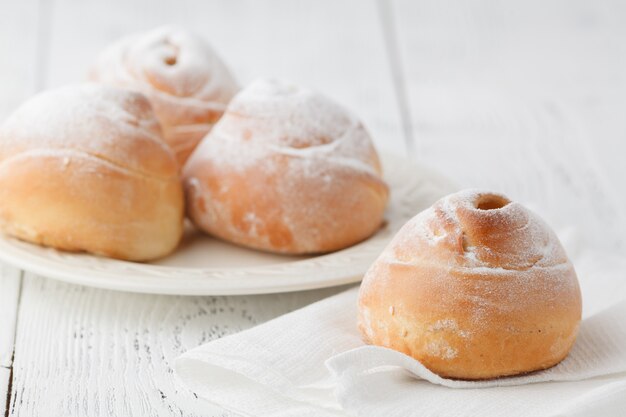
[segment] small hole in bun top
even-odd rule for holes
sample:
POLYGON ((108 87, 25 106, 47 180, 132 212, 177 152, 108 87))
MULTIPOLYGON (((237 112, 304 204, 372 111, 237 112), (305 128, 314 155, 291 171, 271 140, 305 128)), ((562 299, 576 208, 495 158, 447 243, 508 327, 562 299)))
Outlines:
POLYGON ((171 66, 176 65, 177 61, 177 57, 175 56, 169 56, 164 59, 164 63, 169 66, 171 66))
POLYGON ((479 196, 475 203, 475 207, 480 210, 490 210, 499 209, 504 207, 510 203, 508 199, 502 196, 491 194, 484 194, 479 196))

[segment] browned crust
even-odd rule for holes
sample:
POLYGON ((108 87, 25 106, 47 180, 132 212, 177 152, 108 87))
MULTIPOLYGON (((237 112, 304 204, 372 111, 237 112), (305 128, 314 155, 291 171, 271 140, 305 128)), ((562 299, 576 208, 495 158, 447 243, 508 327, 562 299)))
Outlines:
MULTIPOLYGON (((442 239, 435 244, 429 242, 420 227, 404 227, 366 275, 361 286, 359 301, 359 329, 366 342, 400 351, 415 358, 432 371, 443 377, 472 380, 514 375, 549 368, 566 357, 575 340, 581 317, 581 295, 575 272, 558 243, 553 263, 543 265, 544 260, 524 259, 513 262, 513 255, 521 253, 508 246, 527 230, 518 226, 519 219, 535 224, 538 220, 529 212, 524 211, 525 216, 512 215, 509 211, 488 219, 480 213, 472 214, 471 209, 457 208, 456 213, 461 224, 460 230, 451 225, 455 222, 438 202, 430 213, 420 220, 432 230, 446 228, 449 239, 442 239), (462 255, 463 247, 452 234, 460 231, 474 244, 480 261, 488 261, 489 267, 471 267, 462 255)), ((550 230, 547 236, 556 239, 550 230)), ((525 210, 518 205, 514 210, 525 210)))
POLYGON ((209 161, 201 160, 187 165, 185 169, 185 189, 189 216, 199 228, 213 235, 238 244, 267 251, 292 254, 328 252, 344 248, 365 239, 374 233, 381 225, 388 197, 388 187, 378 176, 372 173, 350 172, 340 168, 329 168, 328 174, 337 183, 331 188, 325 189, 322 177, 309 177, 291 178, 289 186, 281 185, 285 179, 288 156, 274 155, 277 170, 269 171, 262 166, 269 161, 259 161, 258 165, 244 170, 232 169, 212 165, 209 161), (252 208, 255 214, 255 223, 247 218, 252 208))

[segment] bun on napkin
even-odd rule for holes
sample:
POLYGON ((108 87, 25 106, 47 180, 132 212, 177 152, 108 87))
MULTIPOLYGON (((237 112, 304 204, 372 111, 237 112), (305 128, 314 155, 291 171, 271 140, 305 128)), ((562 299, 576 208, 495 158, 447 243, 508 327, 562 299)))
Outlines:
POLYGON ((238 87, 226 66, 206 42, 195 34, 174 26, 165 26, 143 33, 124 37, 108 47, 100 55, 90 72, 90 80, 115 86, 137 90, 145 94, 149 99, 162 126, 164 138, 174 151, 180 164, 184 163, 197 144, 206 134, 221 116, 227 104, 237 91, 238 87))
POLYGON ((222 239, 253 248, 276 252, 294 254, 327 252, 344 248, 367 238, 380 227, 388 197, 388 188, 381 177, 381 168, 378 156, 364 126, 343 108, 324 96, 285 82, 259 79, 233 98, 223 117, 193 153, 183 170, 188 215, 199 228, 222 239))
POLYGON ((566 357, 575 340, 581 317, 581 296, 575 271, 554 232, 533 212, 500 194, 469 190, 447 196, 416 216, 404 226, 365 275, 359 294, 359 329, 366 342, 400 351, 416 359, 429 369, 443 377, 473 380, 520 374, 551 367, 566 357))
POLYGON ((184 200, 175 157, 162 138, 160 128, 147 99, 142 94, 96 85, 75 85, 41 93, 33 97, 13 113, 0 130, 0 228, 6 233, 26 241, 70 251, 83 251, 121 259, 142 261, 164 256, 175 248, 182 236, 184 200))

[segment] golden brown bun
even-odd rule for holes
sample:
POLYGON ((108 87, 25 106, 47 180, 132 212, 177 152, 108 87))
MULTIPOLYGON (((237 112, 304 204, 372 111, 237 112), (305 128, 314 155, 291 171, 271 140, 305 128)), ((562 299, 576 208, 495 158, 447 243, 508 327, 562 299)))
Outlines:
POLYGON ((23 104, 6 122, 0 131, 0 228, 6 233, 26 241, 71 251, 84 251, 127 260, 148 260, 166 255, 176 247, 182 234, 184 201, 175 157, 162 139, 159 125, 146 98, 140 94, 97 85, 81 85, 66 87, 41 93, 23 104))
POLYGON ((483 379, 524 373, 551 367, 565 358, 574 342, 581 317, 581 296, 575 272, 554 232, 531 211, 499 194, 467 190, 443 198, 408 222, 400 231, 367 273, 361 286, 359 300, 359 328, 366 342, 390 348, 412 356, 432 371, 444 377, 463 379, 483 379))
POLYGON ((388 198, 388 189, 382 179, 378 157, 365 128, 342 108, 324 96, 282 82, 261 80, 252 84, 234 98, 223 117, 192 155, 185 167, 183 173, 189 216, 200 229, 226 240, 242 245, 269 251, 294 254, 326 252, 341 249, 367 238, 379 228, 388 198))
POLYGON ((199 142, 222 115, 226 105, 237 91, 238 87, 226 66, 205 41, 194 34, 173 26, 165 26, 140 34, 132 35, 119 40, 104 50, 91 70, 89 76, 92 81, 140 91, 148 97, 161 124, 166 142, 172 147, 181 166, 199 142))

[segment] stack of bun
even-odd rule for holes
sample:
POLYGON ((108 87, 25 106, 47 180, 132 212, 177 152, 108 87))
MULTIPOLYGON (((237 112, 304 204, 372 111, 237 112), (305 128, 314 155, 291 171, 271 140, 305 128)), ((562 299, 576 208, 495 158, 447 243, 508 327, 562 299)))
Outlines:
MULTIPOLYGON (((200 37, 179 28, 169 26, 121 39, 103 51, 89 73, 90 84, 73 85, 40 93, 19 107, 0 129, 0 231, 22 240, 67 251, 79 251, 131 261, 150 261, 173 252, 182 238, 185 212, 198 230, 238 245, 285 254, 313 254, 340 250, 370 237, 381 226, 389 197, 378 156, 365 126, 350 112, 323 95, 289 83, 273 80, 259 80, 240 91, 225 64, 200 37)), ((549 368, 565 358, 575 340, 581 316, 581 297, 575 272, 554 232, 531 211, 499 194, 469 190, 445 197, 407 223, 365 275, 359 295, 359 327, 365 342, 401 351, 443 377, 481 380, 549 368)))
POLYGON ((27 101, 0 127, 0 229, 6 234, 34 243, 70 251, 81 251, 127 260, 144 261, 163 257, 175 249, 182 235, 185 209, 184 180, 188 214, 199 229, 231 242, 258 249, 291 254, 326 252, 341 249, 367 238, 380 227, 389 192, 382 179, 380 163, 367 131, 349 112, 322 95, 278 81, 257 81, 237 95, 238 87, 224 63, 199 36, 176 27, 168 26, 120 39, 102 52, 89 72, 90 84, 74 85, 44 92, 27 101), (202 139, 202 145, 184 165, 202 139))

